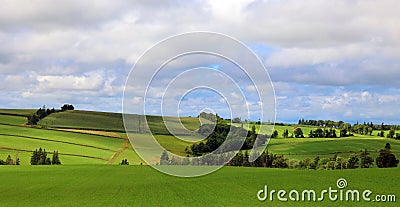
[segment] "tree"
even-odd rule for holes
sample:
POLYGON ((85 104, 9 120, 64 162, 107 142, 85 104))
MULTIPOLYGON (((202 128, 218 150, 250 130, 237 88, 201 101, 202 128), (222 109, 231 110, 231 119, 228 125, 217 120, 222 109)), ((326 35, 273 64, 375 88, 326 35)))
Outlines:
POLYGON ((10 155, 8 155, 6 161, 6 165, 14 165, 15 164, 13 160, 10 155))
POLYGON ((277 138, 278 136, 279 135, 277 130, 274 130, 273 135, 272 133, 271 138, 277 138))
POLYGON ((351 155, 348 159, 347 164, 347 168, 349 169, 353 169, 358 168, 359 159, 357 154, 355 154, 351 155))
POLYGON ((33 155, 32 153, 30 164, 33 165, 37 165, 38 163, 38 159, 39 161, 38 156, 39 158, 38 154, 38 150, 36 149, 37 150, 33 151, 33 155))
POLYGON ((363 152, 362 150, 360 154, 359 153, 360 161, 360 167, 363 168, 370 168, 371 165, 372 167, 374 160, 373 161, 372 157, 369 156, 369 153, 366 148, 363 152))
POLYGON ((166 150, 164 150, 162 154, 160 159, 160 163, 161 165, 165 165, 169 164, 169 158, 168 154, 166 150))
POLYGON ((384 149, 380 150, 380 155, 376 158, 376 164, 379 168, 383 168, 396 167, 398 166, 399 160, 397 160, 394 154, 393 155, 389 149, 384 149))
POLYGON ((289 134, 288 130, 286 128, 283 133, 283 137, 286 138, 288 138, 289 134))
POLYGON ((56 165, 60 165, 61 163, 61 162, 59 158, 58 151, 54 151, 53 154, 52 160, 51 164, 56 165))
POLYGON ((385 149, 390 150, 391 150, 391 147, 390 143, 386 143, 385 148, 385 149))
POLYGON ((388 133, 387 138, 394 138, 395 132, 395 130, 394 129, 390 129, 389 134, 388 133))
POLYGON ((302 132, 301 128, 296 128, 294 132, 294 134, 296 138, 304 138, 303 132, 302 132))
POLYGON ((74 106, 69 104, 65 104, 61 107, 61 111, 74 110, 74 106))
POLYGON ((315 136, 313 130, 310 130, 309 134, 309 138, 314 138, 315 136))
POLYGON ((246 149, 243 157, 243 159, 242 166, 247 167, 251 166, 250 165, 249 160, 249 155, 247 150, 246 149))

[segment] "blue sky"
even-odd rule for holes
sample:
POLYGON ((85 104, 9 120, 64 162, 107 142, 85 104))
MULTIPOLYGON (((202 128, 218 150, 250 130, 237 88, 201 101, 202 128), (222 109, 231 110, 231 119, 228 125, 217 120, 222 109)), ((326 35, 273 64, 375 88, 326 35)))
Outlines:
MULTIPOLYGON (((202 1, 87 1, 83 2, 74 0, 55 3, 49 0, 22 3, 5 0, 0 10, 0 108, 37 108, 43 105, 58 107, 65 103, 72 103, 79 109, 121 112, 122 108, 122 96, 126 79, 133 65, 148 48, 169 36, 192 31, 209 31, 227 34, 247 44, 259 57, 268 70, 275 89, 276 99, 276 122, 295 122, 299 119, 330 119, 354 122, 372 121, 399 124, 400 106, 400 33, 398 4, 396 0, 325 1, 315 0, 298 1, 294 0, 280 1, 276 0, 202 1)), ((198 91, 186 96, 179 110, 183 115, 194 115, 205 108, 212 108, 227 117, 226 104, 219 95, 204 91, 198 91)), ((225 70, 222 63, 190 59, 186 64, 225 70)), ((247 104, 257 106, 257 101, 252 95, 247 104)), ((243 89, 251 91, 248 85, 241 85, 243 89)), ((257 115, 252 115, 251 119, 258 119, 257 115)), ((151 113, 160 113, 155 108, 151 113)))

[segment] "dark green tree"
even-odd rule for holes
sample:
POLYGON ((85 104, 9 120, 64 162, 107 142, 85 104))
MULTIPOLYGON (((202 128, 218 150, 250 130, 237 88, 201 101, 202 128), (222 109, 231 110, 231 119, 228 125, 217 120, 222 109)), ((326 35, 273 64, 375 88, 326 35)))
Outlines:
POLYGON ((391 147, 390 143, 386 143, 385 148, 385 149, 390 150, 391 150, 391 147))
POLYGON ((390 129, 389 134, 388 132, 387 138, 394 138, 395 132, 395 130, 394 129, 390 129))
POLYGON ((360 161, 360 167, 363 168, 370 168, 373 164, 374 161, 370 155, 369 157, 369 153, 366 148, 363 152, 362 150, 360 154, 359 153, 360 161))
POLYGON ((286 138, 290 137, 289 136, 289 133, 287 129, 285 129, 283 133, 283 137, 286 138))
POLYGON ((277 130, 274 130, 273 134, 272 132, 271 138, 277 138, 279 135, 277 130))
POLYGON ((302 132, 301 128, 296 128, 294 132, 294 136, 297 138, 304 138, 303 132, 302 132))
POLYGON ((53 154, 52 160, 51 164, 56 165, 60 165, 61 164, 61 160, 60 162, 58 151, 54 151, 53 154))
POLYGON ((127 159, 123 159, 120 164, 121 165, 129 165, 129 163, 127 159))
POLYGON ((357 154, 355 154, 351 155, 348 159, 347 164, 347 168, 349 169, 353 169, 358 168, 359 158, 357 154))
POLYGON ((375 162, 378 167, 380 168, 384 168, 397 167, 399 162, 399 160, 397 160, 394 154, 388 149, 383 149, 379 151, 381 152, 380 153, 378 157, 377 157, 375 162))

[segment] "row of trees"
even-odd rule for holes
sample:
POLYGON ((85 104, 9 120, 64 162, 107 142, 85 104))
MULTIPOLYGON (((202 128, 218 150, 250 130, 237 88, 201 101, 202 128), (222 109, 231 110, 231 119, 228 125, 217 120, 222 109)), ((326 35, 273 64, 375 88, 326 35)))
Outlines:
POLYGON ((5 161, 1 159, 0 160, 0 165, 20 165, 20 159, 18 157, 17 155, 15 162, 13 159, 12 159, 10 155, 8 155, 5 161))
MULTIPOLYGON (((326 129, 324 130, 320 128, 319 128, 314 131, 312 129, 308 135, 311 138, 335 138, 337 137, 336 130, 331 128, 330 130, 326 129)), ((300 127, 296 127, 291 135, 289 135, 289 133, 288 129, 285 129, 282 135, 284 139, 285 138, 294 138, 292 137, 299 138, 303 138, 305 137, 303 132, 301 128, 300 127)), ((273 136, 270 137, 274 138, 280 136, 276 130, 273 132, 273 136)), ((342 137, 347 136, 346 132, 341 130, 340 132, 340 136, 342 137)))
MULTIPOLYGON (((53 108, 51 109, 46 108, 45 104, 43 107, 38 109, 35 113, 27 116, 29 126, 30 125, 37 125, 37 124, 40 120, 53 113, 59 112, 53 108)), ((65 104, 61 107, 61 111, 74 110, 74 106, 69 104, 65 104)))
MULTIPOLYGON (((327 129, 326 129, 319 128, 314 130, 310 130, 308 137, 313 138, 331 138, 344 137, 355 136, 346 129, 341 129, 339 130, 339 134, 337 134, 337 130, 333 128, 327 129)), ((301 128, 299 127, 295 127, 295 128, 291 134, 289 134, 289 130, 285 129, 282 134, 283 139, 284 138, 303 138, 305 137, 301 128)), ((386 136, 387 138, 400 139, 400 133, 395 133, 395 129, 391 129, 386 136)), ((279 136, 278 130, 274 130, 273 135, 272 133, 271 138, 275 138, 279 136)), ((385 137, 385 131, 380 131, 382 132, 378 132, 377 136, 384 137, 385 137)), ((366 135, 372 135, 372 131, 368 131, 366 135)), ((361 133, 361 131, 357 131, 355 132, 361 133)))
POLYGON ((39 150, 37 149, 34 151, 33 151, 30 162, 31 165, 59 165, 61 164, 61 160, 60 162, 58 151, 54 151, 52 155, 52 159, 51 160, 48 156, 47 158, 47 153, 45 149, 39 148, 39 150))
POLYGON ((382 168, 397 167, 399 162, 391 151, 391 147, 389 143, 387 143, 384 149, 380 150, 378 157, 374 160, 370 155, 370 152, 366 149, 351 155, 347 158, 340 157, 336 154, 330 158, 324 158, 322 159, 318 156, 313 159, 308 158, 303 160, 289 160, 282 155, 272 154, 267 151, 262 153, 254 162, 249 162, 249 155, 247 150, 239 151, 230 161, 229 158, 232 152, 217 154, 210 154, 200 157, 184 157, 186 158, 171 156, 165 151, 161 154, 160 161, 160 165, 222 165, 224 164, 232 166, 256 167, 277 168, 288 168, 320 170, 334 170, 345 169, 368 168, 372 167, 375 163, 377 167, 382 168))
POLYGON ((70 104, 65 104, 61 107, 61 111, 74 110, 74 106, 70 104))
POLYGON ((31 125, 37 125, 38 122, 42 119, 51 114, 56 112, 56 110, 54 108, 50 109, 46 109, 46 106, 42 106, 44 107, 38 109, 34 114, 30 115, 29 114, 27 118, 28 120, 28 124, 31 125))

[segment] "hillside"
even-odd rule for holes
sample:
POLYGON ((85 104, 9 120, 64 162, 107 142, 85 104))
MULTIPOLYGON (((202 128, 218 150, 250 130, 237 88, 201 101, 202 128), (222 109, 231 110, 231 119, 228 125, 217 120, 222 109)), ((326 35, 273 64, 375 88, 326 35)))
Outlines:
MULTIPOLYGON (((0 159, 5 159, 7 155, 18 156, 24 165, 29 164, 29 158, 33 150, 40 147, 44 148, 49 152, 59 150, 63 164, 115 164, 126 158, 133 164, 143 163, 132 148, 125 133, 121 114, 113 113, 86 111, 66 111, 52 114, 38 123, 44 128, 31 128, 23 125, 26 121, 26 116, 36 110, 0 109, 0 159)), ((291 133, 296 126, 274 126, 280 136, 270 140, 267 148, 270 153, 281 154, 290 159, 297 159, 314 158, 315 156, 330 157, 336 152, 342 157, 347 157, 354 152, 367 149, 371 152, 371 156, 376 157, 379 150, 383 148, 386 143, 390 143, 394 154, 400 157, 400 141, 374 136, 364 136, 358 135, 346 138, 281 138, 282 132, 287 128, 291 133)), ((157 116, 145 116, 157 141, 168 150, 182 156, 186 156, 184 149, 192 144, 171 136, 163 123, 163 119, 157 116)), ((132 115, 129 120, 137 120, 138 130, 131 135, 144 141, 151 138, 148 134, 142 133, 144 116, 132 115)), ((200 123, 197 118, 185 117, 181 119, 185 127, 192 130, 198 129, 200 123)), ((168 117, 164 119, 171 126, 178 129, 180 125, 179 119, 175 117, 168 117)), ((200 138, 194 134, 186 134, 185 139, 194 141, 200 138)), ((305 135, 315 127, 301 126, 305 135)), ((151 161, 155 163, 159 162, 159 157, 155 156, 151 161)), ((245 128, 250 128, 250 125, 244 125, 245 128)))
MULTIPOLYGON (((123 159, 128 159, 131 164, 139 164, 143 162, 134 151, 127 138, 123 124, 122 114, 113 113, 86 111, 69 111, 54 113, 41 120, 38 124, 37 128, 28 127, 24 125, 27 120, 26 116, 35 112, 35 110, 15 109, 0 109, 0 159, 5 159, 9 154, 14 158, 19 157, 22 165, 28 165, 32 151, 40 147, 44 148, 50 153, 58 149, 63 164, 114 164, 118 163, 123 159)), ((185 154, 184 150, 190 143, 177 139, 170 135, 162 121, 162 117, 152 116, 146 116, 148 122, 152 131, 161 144, 169 150, 184 156, 185 154)), ((191 130, 195 130, 199 127, 200 123, 197 118, 183 117, 181 119, 185 127, 191 130)), ((165 117, 172 127, 178 127, 179 122, 178 118, 172 117, 165 117)), ((149 135, 140 133, 139 128, 145 128, 139 125, 138 132, 133 136, 143 137, 148 140, 149 135)), ((145 116, 132 115, 135 120, 143 120, 145 116)), ((154 162, 158 161, 159 157, 154 157, 154 162)))

